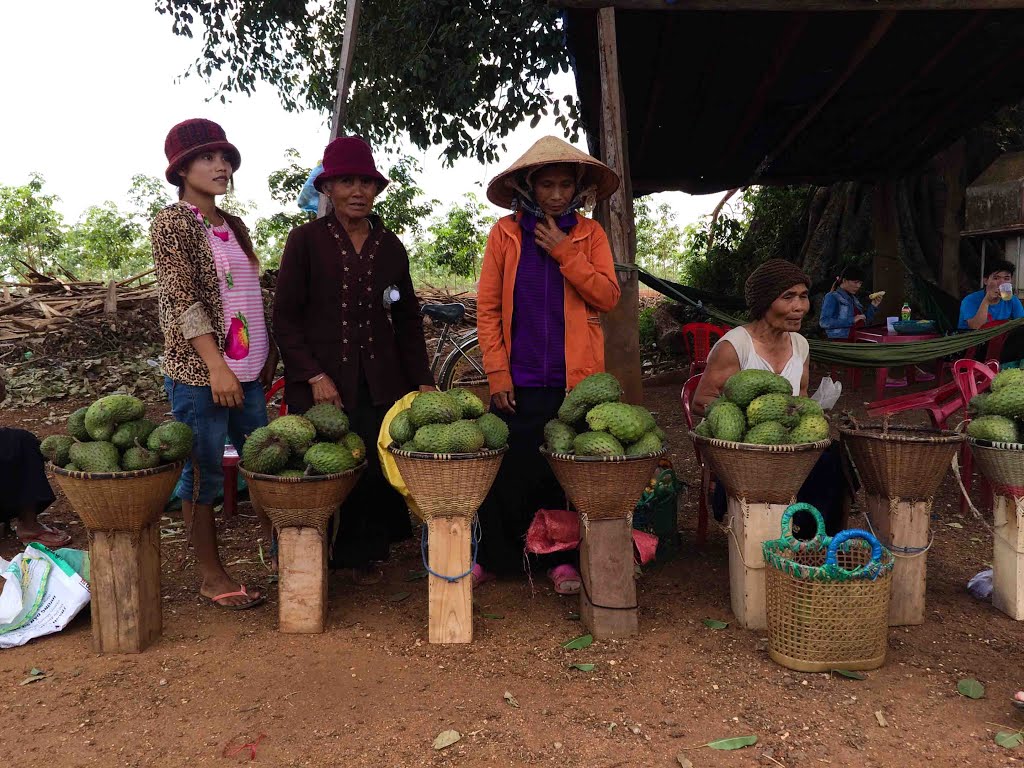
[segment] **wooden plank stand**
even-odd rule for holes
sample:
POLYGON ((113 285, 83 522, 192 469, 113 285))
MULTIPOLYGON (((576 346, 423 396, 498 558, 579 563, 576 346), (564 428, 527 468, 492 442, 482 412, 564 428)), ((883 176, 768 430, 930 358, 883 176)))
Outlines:
POLYGON ((994 541, 992 606, 1015 620, 1024 620, 1024 498, 1015 499, 1007 496, 995 496, 993 507, 994 541))
POLYGON ((730 527, 729 544, 730 597, 732 610, 740 626, 746 629, 758 630, 767 629, 765 562, 762 547, 763 542, 780 537, 782 515, 789 505, 751 502, 744 502, 729 495, 727 513, 730 527))
POLYGON ((626 518, 581 520, 581 533, 580 558, 582 585, 580 592, 580 618, 589 633, 598 639, 626 638, 639 633, 631 522, 626 518))
POLYGON ((327 613, 327 551, 325 534, 315 527, 288 526, 280 529, 278 539, 279 577, 279 629, 282 633, 309 634, 324 632, 327 613))
POLYGON ((160 546, 159 523, 154 521, 138 532, 94 530, 90 532, 91 604, 92 644, 96 653, 140 653, 160 637, 162 629, 162 608, 160 590, 160 546))
POLYGON ((427 522, 428 536, 429 568, 431 572, 428 576, 428 641, 434 644, 471 643, 473 636, 472 577, 469 573, 472 561, 471 521, 463 516, 433 517, 427 522), (433 574, 453 577, 462 575, 453 582, 433 574))
POLYGON ((921 625, 925 619, 927 552, 930 528, 931 504, 923 500, 892 499, 873 494, 865 494, 866 510, 875 533, 882 544, 893 551, 895 558, 893 571, 888 626, 921 625))

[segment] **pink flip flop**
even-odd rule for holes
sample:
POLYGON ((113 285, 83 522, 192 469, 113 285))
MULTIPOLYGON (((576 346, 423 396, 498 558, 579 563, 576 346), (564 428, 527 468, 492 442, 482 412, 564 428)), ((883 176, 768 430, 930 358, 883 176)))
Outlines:
POLYGON ((40 523, 40 530, 32 534, 17 532, 18 539, 22 544, 27 546, 32 543, 39 543, 51 550, 59 549, 66 546, 70 543, 72 538, 70 534, 40 523))
POLYGON ((473 565, 471 572, 472 583, 474 587, 478 587, 489 582, 496 580, 495 574, 487 571, 478 563, 473 565))
POLYGON ((221 594, 208 599, 217 607, 229 610, 246 610, 263 604, 266 600, 265 594, 261 594, 259 597, 253 598, 248 593, 245 585, 240 585, 239 590, 221 594), (250 598, 248 602, 236 605, 225 605, 219 601, 231 597, 245 597, 250 598))
POLYGON ((562 595, 575 595, 579 594, 581 587, 581 576, 575 567, 569 564, 564 564, 553 568, 548 571, 548 576, 553 583, 554 587, 556 593, 562 595))

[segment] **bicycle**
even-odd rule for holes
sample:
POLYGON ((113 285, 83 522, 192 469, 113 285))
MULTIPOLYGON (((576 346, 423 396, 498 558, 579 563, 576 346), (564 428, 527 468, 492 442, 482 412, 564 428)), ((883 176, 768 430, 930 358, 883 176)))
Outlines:
POLYGON ((487 382, 476 328, 455 335, 451 329, 464 319, 466 308, 462 303, 445 304, 426 304, 421 306, 421 313, 442 327, 431 361, 431 371, 439 388, 444 391, 457 387, 469 388, 485 402, 489 399, 487 382), (449 353, 445 348, 450 344, 452 348, 449 353))

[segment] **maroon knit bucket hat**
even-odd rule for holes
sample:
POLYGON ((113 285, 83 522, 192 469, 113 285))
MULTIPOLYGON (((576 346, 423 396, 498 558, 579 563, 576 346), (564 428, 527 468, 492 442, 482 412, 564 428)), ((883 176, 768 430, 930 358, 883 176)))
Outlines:
POLYGON ((172 185, 181 186, 183 181, 177 172, 190 158, 204 151, 225 150, 234 172, 238 169, 241 161, 238 149, 227 140, 225 132, 220 125, 210 120, 196 118, 183 121, 172 128, 165 139, 165 153, 168 163, 164 176, 172 185))
POLYGON ((377 170, 370 146, 359 137, 340 137, 333 140, 325 149, 322 163, 323 169, 313 181, 314 187, 321 193, 323 183, 333 178, 344 176, 361 176, 375 179, 379 186, 378 192, 384 189, 390 181, 377 170))

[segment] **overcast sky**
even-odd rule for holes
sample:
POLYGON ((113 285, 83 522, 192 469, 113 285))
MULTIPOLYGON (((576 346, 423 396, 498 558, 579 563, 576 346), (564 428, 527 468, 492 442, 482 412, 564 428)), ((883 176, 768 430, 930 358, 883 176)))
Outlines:
MULTIPOLYGON (((319 159, 329 134, 323 117, 313 112, 287 113, 280 105, 273 87, 263 84, 252 97, 238 96, 227 105, 207 101, 214 89, 198 78, 182 76, 199 51, 199 42, 173 35, 169 16, 157 14, 150 0, 38 0, 34 2, 0 1, 0 64, 3 105, 0 123, 0 184, 21 185, 36 171, 46 178, 46 191, 61 197, 60 209, 72 221, 87 207, 109 199, 123 206, 132 175, 139 173, 162 178, 166 164, 162 145, 169 127, 185 118, 205 117, 220 123, 241 152, 242 164, 235 181, 238 197, 256 203, 256 214, 266 215, 279 209, 266 192, 266 176, 284 165, 284 150, 294 147, 310 167, 319 159)), ((488 167, 469 159, 444 169, 437 150, 425 153, 405 147, 426 169, 419 181, 428 196, 448 203, 473 190, 482 198, 486 182, 545 132, 561 135, 549 119, 535 129, 521 128, 508 140, 509 152, 500 165, 488 167)), ((696 197, 675 193, 661 196, 678 212, 680 225, 693 221, 712 210, 719 195, 696 197)), ((555 82, 556 89, 565 92, 575 87, 568 74, 555 82)))

